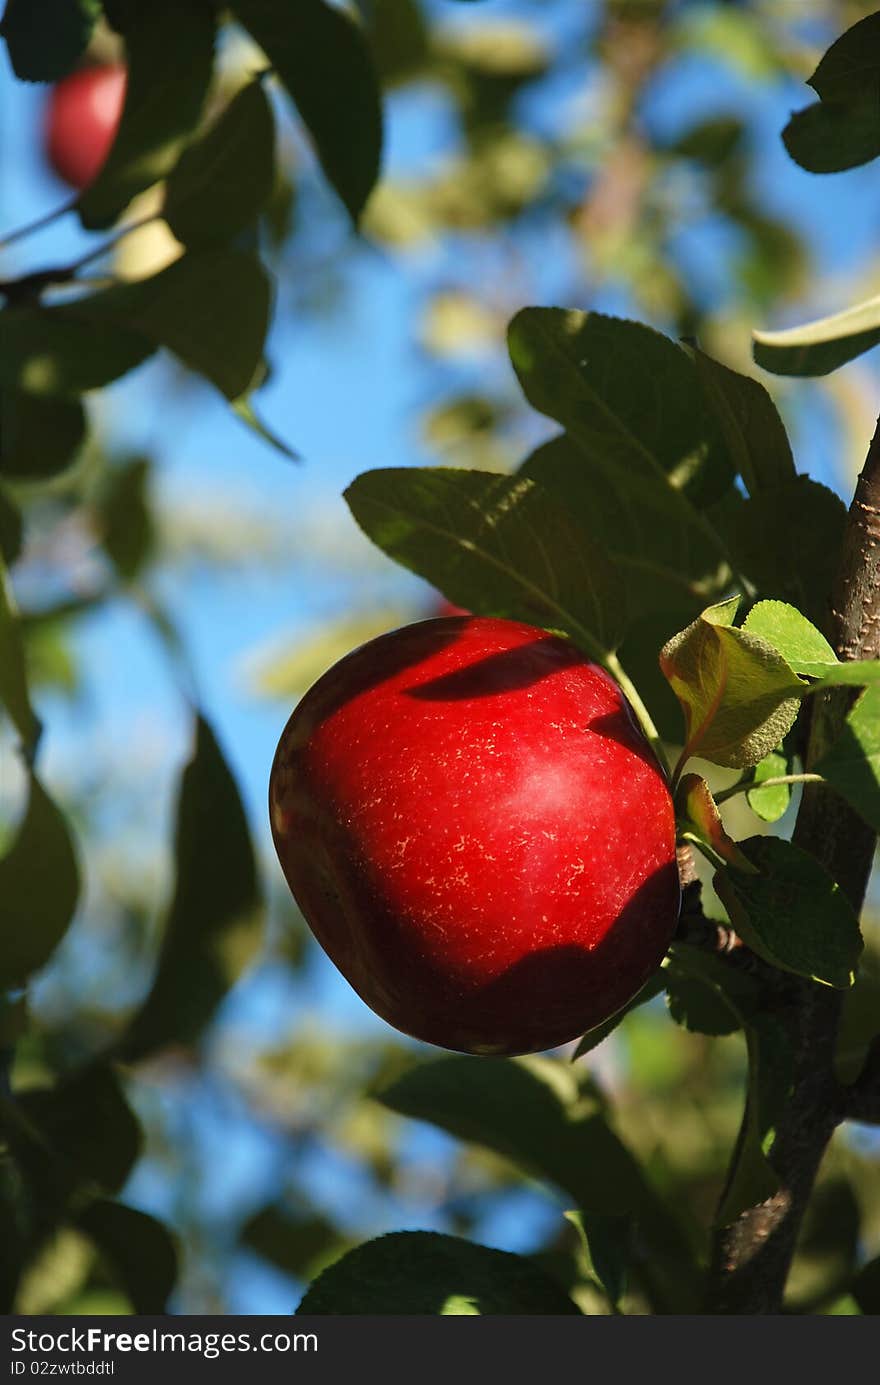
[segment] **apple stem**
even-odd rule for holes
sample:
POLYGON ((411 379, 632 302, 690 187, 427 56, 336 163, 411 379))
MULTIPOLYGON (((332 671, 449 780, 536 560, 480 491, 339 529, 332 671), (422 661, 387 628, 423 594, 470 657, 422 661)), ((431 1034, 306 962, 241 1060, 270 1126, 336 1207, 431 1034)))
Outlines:
POLYGON ((753 777, 748 776, 714 795, 714 802, 718 805, 739 794, 754 789, 772 788, 779 786, 826 782, 822 775, 815 773, 796 774, 773 776, 761 781, 756 781, 753 777))
POLYGON ((605 666, 617 682, 627 699, 668 780, 670 777, 670 771, 660 735, 649 712, 632 681, 626 673, 615 653, 611 652, 605 655, 605 666))
POLYGON ((78 197, 74 197, 63 204, 33 221, 15 229, 0 238, 0 249, 4 249, 51 224, 74 209, 77 205, 78 197))

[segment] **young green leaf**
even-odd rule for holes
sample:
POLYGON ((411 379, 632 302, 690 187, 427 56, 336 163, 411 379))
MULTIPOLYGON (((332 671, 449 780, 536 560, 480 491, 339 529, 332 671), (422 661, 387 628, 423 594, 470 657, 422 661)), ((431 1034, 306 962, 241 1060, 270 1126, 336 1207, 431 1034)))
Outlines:
MULTIPOLYGON (((880 832, 880 686, 875 684, 865 690, 849 714, 841 734, 814 768, 855 810, 876 831, 880 832)), ((880 662, 870 666, 880 674, 880 662)))
POLYGON ((574 310, 527 308, 516 315, 510 324, 508 342, 511 359, 527 399, 536 409, 563 424, 573 439, 588 452, 600 456, 608 467, 625 468, 635 476, 668 481, 698 507, 718 499, 732 484, 735 470, 726 449, 721 445, 715 423, 700 398, 693 359, 672 341, 642 324, 574 310))
POLYGON ((293 100, 313 140, 323 170, 356 224, 379 174, 382 143, 382 111, 377 78, 363 29, 348 13, 320 0, 297 0, 296 6, 279 6, 275 0, 234 0, 233 12, 263 50, 293 100))
POLYGON ((746 1035, 749 1065, 746 1104, 742 1125, 729 1177, 715 1219, 715 1225, 720 1227, 730 1224, 744 1211, 771 1197, 778 1190, 779 1180, 766 1154, 772 1146, 777 1121, 788 1099, 792 1082, 793 1060, 790 1037, 783 1023, 775 1015, 759 1013, 751 1016, 746 1026, 746 1035))
POLYGON ((24 818, 8 852, 0 860, 0 898, 3 902, 0 929, 0 989, 12 989, 24 985, 31 974, 44 966, 65 934, 74 914, 79 894, 79 874, 70 832, 63 816, 36 778, 32 775, 28 803, 24 818))
POLYGON ((91 1202, 75 1216, 75 1223, 94 1243, 109 1266, 111 1273, 129 1299, 135 1314, 159 1315, 165 1313, 168 1298, 177 1278, 177 1251, 174 1239, 164 1224, 151 1216, 121 1203, 98 1199, 91 1202))
POLYGON ((685 711, 686 743, 681 760, 696 754, 722 766, 739 767, 754 765, 779 744, 796 719, 804 686, 784 659, 766 641, 746 631, 731 627, 739 598, 707 608, 689 627, 669 640, 660 652, 660 666, 685 711))
POLYGON ((0 557, 0 702, 21 737, 27 759, 32 758, 39 738, 41 727, 30 702, 20 620, 4 562, 0 557))
POLYGON ((774 600, 764 600, 753 606, 741 627, 762 638, 774 647, 797 673, 819 678, 838 662, 834 650, 819 630, 793 606, 774 600))
POLYGON ((434 468, 386 468, 363 473, 344 493, 355 519, 368 536, 390 556, 440 589, 454 603, 479 614, 505 616, 564 631, 588 653, 600 656, 616 648, 625 627, 626 614, 621 596, 621 584, 611 560, 555 499, 533 480, 474 471, 434 468))
POLYGON ((184 770, 179 800, 175 841, 176 883, 152 988, 119 1044, 119 1055, 127 1061, 136 1061, 171 1043, 194 1043, 229 987, 252 958, 260 943, 259 912, 260 900, 254 855, 244 811, 236 785, 207 721, 197 717, 194 756, 184 770))
POLYGON ((162 213, 176 239, 190 246, 230 239, 252 223, 271 197, 275 178, 275 129, 273 113, 259 79, 242 87, 209 130, 186 149, 167 181, 162 213))
POLYGON ((784 839, 756 836, 740 845, 759 873, 748 874, 729 868, 715 874, 715 888, 728 912, 733 925, 745 943, 772 965, 844 990, 851 986, 863 945, 858 920, 846 896, 825 869, 812 855, 784 839))
POLYGON ((743 854, 724 828, 719 811, 707 783, 701 776, 692 773, 683 776, 678 785, 675 796, 680 831, 691 834, 710 848, 712 852, 739 870, 752 873, 755 869, 743 854))
POLYGON ((792 481, 796 475, 791 449, 783 423, 769 394, 758 381, 734 371, 699 350, 693 350, 697 378, 706 404, 714 415, 733 465, 752 496, 792 481))
POLYGON ((320 1275, 306 1293, 295 1312, 306 1315, 350 1315, 403 1314, 464 1315, 575 1314, 579 1311, 563 1289, 535 1264, 517 1255, 492 1249, 455 1237, 427 1232, 397 1232, 369 1241, 349 1252, 320 1275))
POLYGON ((146 5, 137 0, 115 0, 107 6, 109 20, 124 35, 127 72, 125 100, 114 143, 99 174, 80 196, 77 209, 85 229, 99 229, 115 221, 134 196, 169 174, 187 140, 199 121, 212 75, 215 19, 210 5, 182 5, 176 0, 153 0, 146 5))
POLYGON ((0 476, 15 480, 33 481, 46 479, 61 472, 74 462, 85 438, 86 418, 81 401, 45 398, 9 389, 0 391, 0 413, 3 425, 0 440, 0 476))
POLYGON ((796 606, 814 623, 822 624, 827 617, 829 593, 839 559, 847 508, 833 491, 806 476, 798 476, 789 482, 764 489, 746 500, 732 491, 723 503, 709 511, 712 523, 724 543, 734 568, 751 582, 762 596, 784 600, 796 606))
POLYGON ((35 82, 54 82, 67 74, 87 47, 101 9, 100 0, 45 0, 38 6, 31 0, 7 0, 0 29, 6 42, 13 71, 20 80, 35 82))
POLYGON ((765 780, 785 776, 791 772, 790 762, 786 756, 774 751, 762 759, 754 769, 754 786, 747 791, 747 800, 753 812, 764 821, 770 823, 778 821, 788 809, 791 797, 791 786, 787 784, 779 784, 768 787, 760 787, 765 780))
POLYGON ((794 376, 819 376, 827 374, 875 346, 880 340, 880 295, 825 318, 793 328, 775 332, 753 332, 753 352, 756 363, 775 374, 794 376))

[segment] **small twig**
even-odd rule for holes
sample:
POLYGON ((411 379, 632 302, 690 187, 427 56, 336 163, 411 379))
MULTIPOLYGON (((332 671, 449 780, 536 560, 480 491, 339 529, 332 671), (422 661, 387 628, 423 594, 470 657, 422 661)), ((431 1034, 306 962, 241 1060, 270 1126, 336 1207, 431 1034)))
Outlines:
POLYGON ((0 238, 0 249, 4 249, 22 239, 44 228, 76 208, 78 200, 78 195, 63 204, 33 221, 13 230, 0 238))
POLYGON ((825 782, 823 776, 815 773, 796 774, 773 776, 761 781, 757 781, 753 778, 745 778, 713 795, 716 805, 720 804, 741 793, 762 789, 788 785, 793 785, 825 782))

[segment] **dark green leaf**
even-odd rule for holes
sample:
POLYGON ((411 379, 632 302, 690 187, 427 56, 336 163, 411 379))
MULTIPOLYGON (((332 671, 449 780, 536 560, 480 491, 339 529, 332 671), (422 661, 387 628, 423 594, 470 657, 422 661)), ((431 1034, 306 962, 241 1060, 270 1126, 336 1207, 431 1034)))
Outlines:
POLYGON ((231 985, 259 947, 258 907, 260 902, 253 851, 244 810, 236 786, 207 721, 197 717, 194 756, 184 770, 178 808, 175 845, 176 883, 152 989, 120 1042, 120 1055, 132 1062, 172 1043, 187 1044, 194 1042, 231 985))
POLYGON ((692 159, 707 168, 716 168, 726 162, 742 143, 744 128, 742 121, 732 116, 723 115, 698 121, 669 146, 669 152, 680 158, 692 159))
POLYGON ((150 463, 145 459, 137 458, 109 471, 96 501, 98 525, 102 543, 120 577, 125 581, 133 580, 152 554, 156 541, 155 526, 148 496, 150 463))
POLYGON ((118 1079, 110 1067, 103 1064, 93 1064, 64 1078, 53 1089, 31 1089, 17 1095, 20 1107, 57 1153, 72 1164, 79 1180, 98 1183, 109 1192, 118 1191, 126 1180, 141 1151, 141 1133, 139 1124, 127 1102, 118 1079))
POLYGON ((271 429, 257 413, 253 405, 250 393, 232 401, 233 410, 243 423, 265 442, 288 460, 299 461, 301 457, 287 442, 271 429))
POLYGON ((753 634, 731 627, 739 598, 709 607, 699 618, 665 645, 660 654, 661 668, 683 707, 686 725, 686 744, 683 756, 698 755, 715 763, 731 767, 744 767, 756 764, 779 743, 797 718, 803 684, 773 647, 753 634))
POLYGON ((176 238, 189 246, 231 239, 254 221, 272 194, 275 177, 275 130, 273 113, 259 80, 254 80, 238 92, 207 133, 187 147, 167 181, 163 214, 176 238))
POLYGON ((783 331, 753 333, 753 352, 755 361, 765 369, 779 375, 802 376, 819 376, 827 374, 875 346, 880 340, 880 295, 831 316, 783 331))
POLYGON ((135 1314, 163 1314, 177 1275, 177 1253, 174 1241, 166 1227, 151 1216, 123 1204, 106 1200, 95 1200, 77 1215, 76 1224, 95 1244, 108 1264, 113 1278, 129 1299, 135 1314))
POLYGON ((755 787, 747 791, 747 800, 753 812, 764 821, 770 823, 778 821, 788 809, 791 796, 791 785, 783 784, 764 788, 760 787, 764 780, 783 776, 791 772, 790 760, 783 754, 772 752, 755 766, 754 777, 755 787))
POLYGON ((17 559, 21 551, 23 539, 23 522, 20 510, 5 490, 0 485, 0 569, 10 567, 17 559))
POLYGON ((665 980, 669 1013, 678 1024, 691 1031, 711 1035, 725 1035, 739 1030, 754 1012, 758 1002, 758 990, 753 978, 737 970, 716 954, 684 943, 674 943, 670 951, 670 957, 662 973, 665 980))
POLYGON ((20 80, 39 82, 54 82, 68 73, 87 46, 101 9, 100 0, 42 0, 36 5, 33 0, 7 0, 1 28, 7 44, 11 66, 20 80))
POLYGON ((732 499, 712 512, 712 521, 724 540, 734 567, 753 583, 762 596, 784 600, 796 606, 815 624, 821 625, 827 618, 830 586, 838 565, 847 508, 833 491, 803 475, 783 485, 767 489, 748 499, 732 499))
POLYGON ((506 1315, 573 1314, 579 1311, 561 1288, 534 1264, 516 1255, 491 1249, 455 1237, 425 1232, 401 1232, 384 1236, 356 1248, 320 1275, 305 1295, 296 1312, 305 1315, 422 1315, 506 1315))
POLYGON ((733 466, 742 478, 750 496, 794 480, 796 474, 790 446, 784 426, 770 395, 758 381, 729 369, 697 349, 694 354, 697 377, 707 406, 715 418, 733 466))
POLYGON ((565 434, 539 447, 521 466, 518 474, 536 482, 556 498, 599 546, 607 548, 624 583, 630 609, 642 612, 675 608, 679 613, 679 623, 692 617, 722 590, 731 575, 719 544, 687 499, 662 476, 644 474, 603 460, 603 453, 583 448, 565 434))
POLYGON ((5 388, 0 395, 0 410, 2 414, 2 434, 0 438, 0 476, 21 481, 41 480, 61 472, 75 460, 85 436, 87 420, 80 400, 49 399, 5 388))
POLYGON ((363 31, 350 15, 320 0, 297 0, 296 6, 279 6, 276 0, 235 0, 233 12, 266 54, 296 106, 314 142, 324 172, 356 223, 378 176, 382 142, 382 116, 377 80, 363 31))
POLYGON ((608 557, 542 487, 529 479, 472 471, 432 468, 389 468, 363 473, 344 493, 357 523, 382 550, 441 590, 451 602, 480 614, 512 617, 566 632, 587 652, 599 656, 617 646, 625 621, 620 582, 608 557))
MULTIPOLYGON (((848 716, 843 731, 828 751, 813 768, 824 777, 876 831, 880 831, 880 686, 875 685, 866 689, 848 716)), ((872 666, 880 675, 880 663, 872 666)))
POLYGON ((97 179, 81 194, 77 208, 86 229, 102 228, 114 221, 136 195, 171 172, 184 144, 199 121, 212 74, 215 18, 209 4, 180 4, 178 0, 150 0, 150 4, 134 3, 115 4, 112 20, 123 31, 128 74, 124 106, 114 143, 97 179))
POLYGON ((241 1235, 241 1243, 275 1265, 287 1274, 300 1279, 306 1278, 313 1274, 317 1262, 326 1262, 348 1247, 346 1240, 337 1226, 319 1213, 295 1218, 282 1206, 272 1204, 263 1208, 246 1223, 241 1235))
POLYGON ((48 307, 30 306, 10 308, 0 313, 0 382, 3 386, 37 395, 78 395, 85 391, 101 387, 120 377, 143 362, 154 351, 154 345, 140 333, 121 322, 118 326, 107 320, 121 290, 113 287, 65 304, 48 307), (100 331, 95 330, 95 320, 103 323, 100 331))
POLYGON ((861 1267, 852 1286, 852 1294, 863 1314, 876 1315, 880 1314, 880 1255, 861 1267))
POLYGON ((793 1065, 793 1057, 790 1038, 784 1024, 772 1014, 753 1014, 746 1027, 749 1066, 748 1087, 744 1117, 730 1173, 715 1220, 717 1226, 727 1226, 744 1211, 771 1197, 778 1190, 779 1180, 766 1154, 772 1146, 776 1123, 790 1095, 793 1065))
POLYGON ((610 1035, 631 1011, 648 1002, 664 990, 664 972, 659 971, 648 981, 628 1004, 607 1020, 586 1033, 580 1040, 572 1056, 572 1061, 593 1050, 610 1035))
POLYGON ((4 562, 0 559, 0 702, 21 736, 27 757, 33 757, 41 729, 30 702, 20 621, 4 562))
POLYGON ((609 1216, 595 1213, 587 1214, 573 1210, 564 1215, 577 1227, 596 1276, 608 1295, 612 1305, 617 1306, 626 1288, 628 1270, 633 1252, 634 1222, 631 1216, 609 1216))
POLYGON ((694 362, 684 349, 646 326, 593 313, 531 308, 522 310, 510 324, 508 341, 511 359, 527 398, 536 409, 563 424, 573 439, 589 453, 601 457, 606 464, 655 481, 665 478, 698 506, 708 505, 726 491, 735 477, 730 458, 718 438, 716 426, 700 398, 694 362))
POLYGON ((791 158, 809 173, 822 174, 839 172, 867 163, 880 155, 880 106, 877 93, 862 93, 847 101, 815 103, 793 114, 782 133, 784 144, 791 158))
POLYGON ((840 887, 814 857, 787 840, 757 836, 740 844, 759 874, 746 874, 729 868, 715 874, 715 886, 737 932, 748 946, 773 965, 839 988, 849 988, 863 947, 858 920, 840 887))
POLYGON ((411 80, 423 70, 429 58, 429 39, 428 28, 418 0, 371 0, 368 13, 369 34, 372 52, 378 75, 384 86, 411 80))
POLYGON ((32 776, 27 811, 9 851, 0 860, 0 898, 3 902, 0 930, 0 989, 10 989, 23 985, 31 974, 45 964, 64 935, 73 916, 79 893, 79 874, 70 835, 63 816, 36 778, 32 776))
MULTIPOLYGON (((255 255, 226 247, 191 251, 154 276, 136 283, 119 285, 77 305, 81 314, 96 324, 114 323, 151 345, 166 347, 191 369, 205 376, 231 401, 246 393, 260 368, 270 309, 270 285, 265 271, 255 255)), ((102 336, 90 328, 92 337, 102 336)))
POLYGON ((809 84, 823 100, 848 100, 856 92, 877 93, 880 80, 880 13, 874 13, 856 23, 832 44, 809 79, 809 84))

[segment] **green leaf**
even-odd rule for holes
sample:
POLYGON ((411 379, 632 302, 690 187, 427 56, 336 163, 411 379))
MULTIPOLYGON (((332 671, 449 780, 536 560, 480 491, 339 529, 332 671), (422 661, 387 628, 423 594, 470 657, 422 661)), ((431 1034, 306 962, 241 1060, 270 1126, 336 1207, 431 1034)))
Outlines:
POLYGON ((562 423, 574 440, 589 453, 599 455, 607 464, 656 481, 665 478, 699 507, 711 503, 727 490, 734 478, 733 466, 700 395, 693 359, 672 341, 642 324, 574 310, 527 308, 516 315, 509 326, 508 342, 511 359, 527 399, 535 408, 562 423))
POLYGON ((107 1064, 94 1063, 61 1079, 55 1088, 26 1090, 16 1095, 19 1105, 54 1150, 73 1165, 79 1180, 98 1183, 109 1192, 119 1191, 141 1153, 141 1130, 114 1072, 107 1064))
POLYGON ((757 986, 753 978, 735 969, 720 955, 683 943, 674 943, 662 972, 666 986, 668 1011, 675 1022, 690 1031, 716 1036, 732 1033, 743 1027, 756 1009, 759 998, 757 986))
MULTIPOLYGON (((4 489, 0 485, 0 570, 13 564, 17 559, 21 551, 23 539, 23 522, 20 509, 4 489)), ((6 576, 4 572, 0 582, 4 592, 0 597, 0 608, 5 613, 0 616, 0 631, 4 620, 7 602, 5 598, 6 588, 6 576)), ((4 663, 9 667, 10 657, 7 653, 0 660, 0 664, 4 663)), ((3 680, 0 676, 0 686, 3 680)))
POLYGON ((488 1248, 456 1237, 426 1232, 400 1232, 382 1236, 352 1250, 319 1276, 305 1295, 295 1313, 307 1315, 507 1315, 576 1314, 579 1310, 556 1282, 534 1264, 520 1256, 488 1248))
POLYGON ((880 13, 875 13, 856 23, 830 46, 808 82, 823 100, 848 100, 854 92, 877 93, 880 76, 880 13))
POLYGON ((152 277, 138 282, 117 286, 78 304, 80 314, 98 325, 112 322, 153 346, 162 346, 173 352, 189 368, 205 376, 231 401, 246 393, 259 370, 269 318, 271 294, 268 276, 255 255, 226 246, 191 251, 152 277))
POLYGON ((726 586, 731 573, 719 544, 687 499, 662 476, 644 474, 609 462, 599 450, 589 451, 564 434, 540 446, 521 466, 518 474, 534 481, 553 494, 592 539, 609 552, 625 584, 629 606, 633 611, 678 610, 678 623, 691 617, 726 586))
POLYGON ((793 1056, 790 1037, 782 1022, 772 1014, 756 1014, 751 1017, 746 1027, 749 1068, 746 1108, 730 1174, 715 1220, 716 1227, 728 1225, 744 1211, 765 1201, 778 1190, 779 1180, 767 1156, 774 1137, 776 1122, 789 1097, 792 1082, 793 1056))
POLYGON ((880 1255, 863 1265, 856 1276, 852 1288, 852 1294, 862 1313, 868 1315, 875 1315, 880 1314, 880 1255))
POLYGON ((28 803, 24 818, 8 852, 0 860, 0 897, 3 901, 2 920, 0 924, 0 990, 21 987, 33 972, 43 967, 66 932, 74 913, 79 893, 79 875, 72 842, 64 817, 49 797, 36 777, 32 775, 28 803))
POLYGON ((153 1217, 121 1203, 100 1199, 92 1202, 76 1216, 75 1223, 95 1244, 108 1264, 114 1281, 118 1283, 130 1301, 135 1314, 163 1314, 177 1276, 177 1252, 174 1240, 165 1226, 153 1217))
POLYGON ((234 0, 233 9, 238 19, 260 45, 293 100, 313 140, 323 170, 356 224, 378 176, 382 144, 382 113, 377 79, 363 30, 349 14, 319 0, 297 0, 296 6, 279 6, 276 0, 234 0))
POLYGON ((236 785, 208 724, 200 715, 196 720, 195 753, 183 773, 178 809, 175 842, 176 882, 152 988, 121 1040, 119 1054, 128 1061, 137 1061, 171 1043, 192 1044, 212 1016, 221 999, 260 946, 259 895, 254 856, 245 814, 236 785))
POLYGON ((32 760, 42 728, 30 703, 20 621, 4 562, 0 558, 0 701, 22 739, 26 757, 32 760))
POLYGON ((122 581, 132 581, 137 576, 154 551, 156 543, 156 531, 148 494, 150 462, 143 458, 136 458, 120 466, 114 466, 107 474, 96 500, 96 517, 102 544, 122 581))
POLYGON ((10 307, 0 314, 0 385, 42 396, 49 395, 77 396, 86 391, 104 386, 141 364, 154 350, 154 345, 140 333, 122 324, 116 326, 106 320, 108 308, 112 308, 120 289, 112 287, 63 305, 10 307), (95 320, 102 322, 101 331, 95 331, 95 320))
POLYGON ((839 886, 814 857, 789 841, 776 838, 755 836, 740 845, 759 873, 747 874, 728 868, 715 874, 715 888, 743 941, 770 964, 842 990, 851 986, 863 945, 857 916, 839 886))
POLYGON ((816 174, 836 173, 870 162, 880 154, 880 116, 877 93, 861 93, 849 101, 815 103, 793 114, 782 133, 783 142, 791 158, 807 171, 816 174))
POLYGON ((686 743, 682 758, 697 755, 728 768, 754 765, 777 746, 796 720, 804 686, 784 659, 762 638, 731 626, 739 598, 707 608, 691 625, 668 641, 660 652, 660 666, 682 706, 686 724, 686 743))
POLYGON ((664 974, 659 969, 656 974, 648 980, 632 1000, 615 1014, 601 1024, 584 1034, 572 1055, 572 1061, 593 1050, 612 1033, 631 1011, 650 1001, 664 990, 664 974))
POLYGON ((232 409, 244 424, 266 443, 288 460, 295 461, 301 460, 299 454, 282 438, 270 428, 256 412, 251 399, 252 392, 232 400, 232 409))
POLYGON ((31 0, 7 0, 0 30, 5 38, 13 71, 19 79, 34 82, 54 82, 68 73, 88 44, 101 9, 100 0, 42 0, 38 6, 31 0))
POLYGON ((747 800, 753 812, 764 821, 770 823, 778 821, 788 809, 791 797, 791 785, 783 784, 765 788, 760 787, 764 780, 779 777, 790 773, 791 768, 789 760, 784 754, 772 752, 759 762, 754 771, 754 787, 747 791, 747 800))
POLYGON ((3 426, 0 438, 0 476, 19 481, 38 481, 56 475, 74 462, 85 438, 86 420, 81 401, 40 398, 27 393, 4 389, 0 395, 3 426))
POLYGON ((743 629, 761 637, 774 647, 797 673, 820 677, 838 662, 834 650, 819 630, 796 608, 780 601, 764 600, 753 606, 743 624, 743 629))
POLYGON ((765 369, 779 375, 800 376, 819 376, 827 374, 875 346, 880 340, 880 295, 825 318, 783 331, 753 333, 753 352, 755 361, 765 369))
POLYGON ((796 473, 790 445, 782 420, 769 394, 759 382, 726 367, 698 349, 693 354, 697 378, 707 406, 715 417, 732 463, 752 496, 794 480, 796 473))
POLYGON ((822 624, 827 617, 830 588, 838 565, 846 516, 846 506, 830 489, 803 475, 787 483, 764 490, 747 499, 731 496, 711 513, 712 521, 724 541, 733 566, 751 582, 763 596, 787 601, 799 608, 815 624, 822 624))
POLYGON ((343 493, 355 518, 368 537, 397 562, 427 579, 455 604, 479 614, 511 617, 566 632, 587 652, 600 656, 616 647, 626 623, 620 583, 610 559, 540 485, 528 479, 473 471, 433 468, 390 468, 370 471, 358 477, 343 493))
POLYGON ((738 869, 750 874, 754 869, 724 828, 719 811, 706 781, 699 775, 693 773, 682 776, 676 791, 676 806, 681 830, 692 835, 711 849, 713 853, 738 869))
POLYGON ((176 239, 190 246, 231 239, 254 221, 273 193, 275 177, 275 130, 273 113, 259 80, 252 81, 238 92, 209 130, 186 149, 167 181, 163 214, 176 239))
POLYGON ((79 197, 78 210, 85 229, 104 228, 118 217, 134 196, 171 173, 184 144, 199 121, 212 75, 215 21, 210 5, 180 3, 176 0, 152 0, 148 5, 136 0, 117 0, 107 14, 124 36, 127 71, 125 100, 115 140, 101 171, 79 197))
POLYGON ((428 27, 417 0, 371 0, 367 15, 371 49, 379 78, 384 87, 410 81, 426 68, 430 55, 430 44, 428 27))
POLYGON ((835 1071, 840 1083, 849 1084, 855 1082, 862 1070, 872 1041, 880 1032, 880 955, 876 949, 871 950, 869 942, 860 964, 854 986, 843 995, 835 1061, 835 1071))
POLYGON ((577 1228, 595 1274, 607 1294, 612 1305, 616 1308, 626 1288, 628 1268, 633 1254, 634 1224, 631 1216, 610 1216, 599 1214, 587 1214, 574 1210, 565 1213, 566 1218, 577 1228))
POLYGON ((570 1066, 548 1058, 508 1059, 453 1057, 428 1062, 412 1069, 377 1095, 382 1104, 395 1112, 432 1123, 458 1138, 483 1144, 533 1175, 550 1182, 570 1195, 581 1209, 598 1213, 625 1213, 637 1206, 643 1195, 642 1178, 635 1160, 606 1123, 598 1100, 589 1093, 570 1066))
POLYGON ((245 1225, 240 1236, 241 1244, 272 1263, 285 1273, 300 1279, 311 1277, 317 1264, 336 1259, 341 1251, 348 1248, 347 1240, 336 1225, 320 1213, 295 1218, 284 1206, 275 1203, 262 1207, 245 1225))
MULTIPOLYGON (((875 685, 866 689, 848 715, 843 731, 826 753, 813 768, 836 790, 875 831, 880 831, 880 686, 875 685)), ((868 666, 880 673, 880 662, 868 666)))

